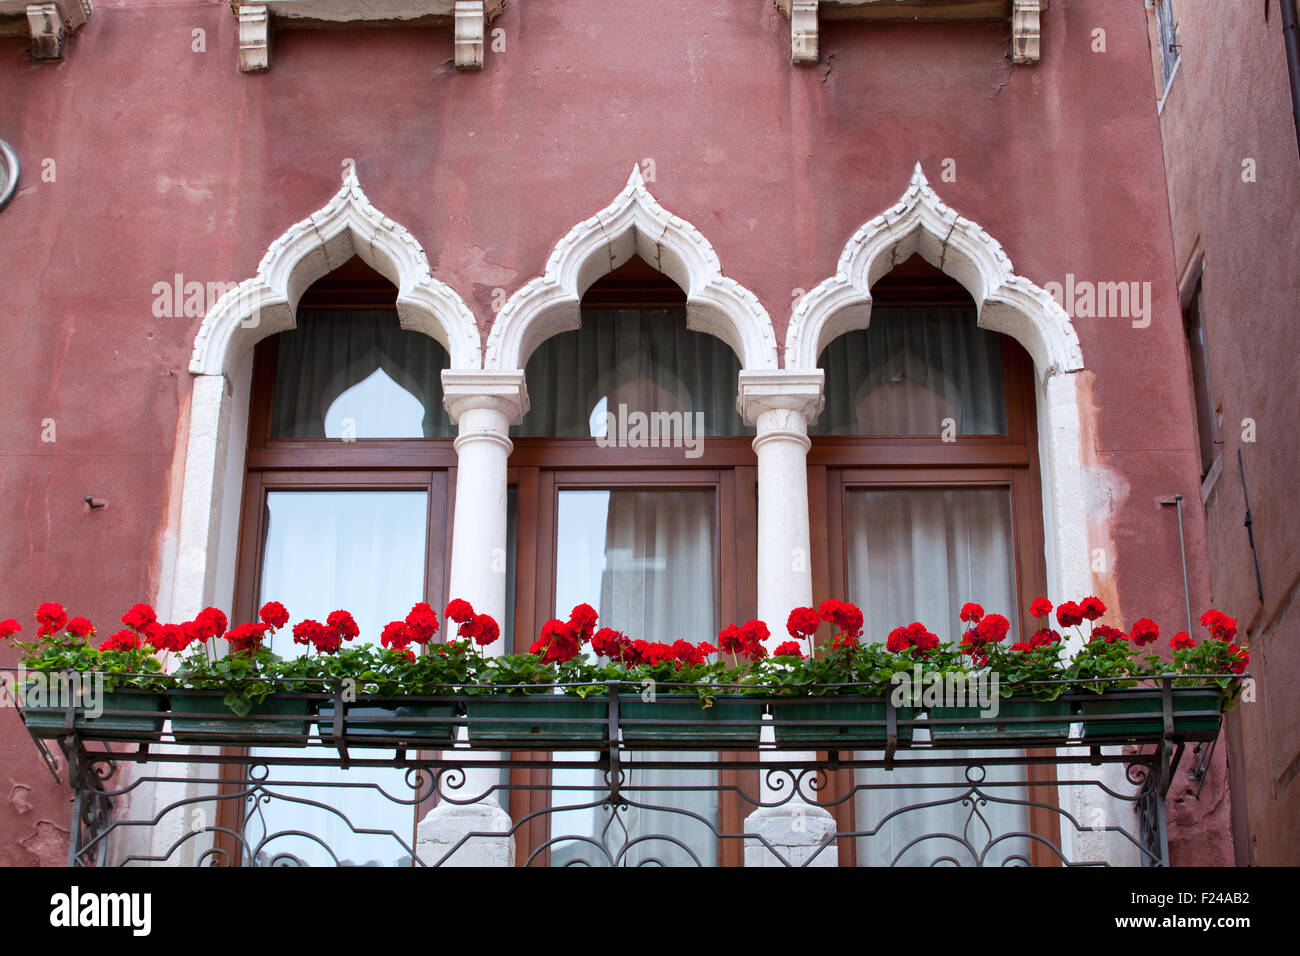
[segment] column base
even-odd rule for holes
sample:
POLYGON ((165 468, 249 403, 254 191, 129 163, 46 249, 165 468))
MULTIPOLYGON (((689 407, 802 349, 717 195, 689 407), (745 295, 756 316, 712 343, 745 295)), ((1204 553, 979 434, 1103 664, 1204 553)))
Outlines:
POLYGON ((513 867, 515 863, 515 838, 510 833, 513 823, 509 815, 492 799, 465 805, 443 803, 431 810, 420 823, 417 830, 416 855, 423 864, 462 867, 513 867), (478 836, 464 839, 470 834, 500 834, 493 836, 478 836))
POLYGON ((797 866, 838 867, 838 849, 833 845, 821 849, 823 843, 836 829, 834 817, 826 810, 800 801, 792 801, 779 807, 761 808, 746 816, 744 828, 746 834, 764 838, 772 848, 757 840, 745 839, 744 866, 749 867, 762 867, 797 866))

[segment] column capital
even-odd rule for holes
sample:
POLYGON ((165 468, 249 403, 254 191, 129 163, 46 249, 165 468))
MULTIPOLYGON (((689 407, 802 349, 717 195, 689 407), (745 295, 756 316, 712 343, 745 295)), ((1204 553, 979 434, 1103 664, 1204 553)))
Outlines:
POLYGON ((444 396, 444 405, 452 422, 457 424, 466 412, 478 409, 490 409, 505 415, 509 424, 519 424, 530 407, 523 370, 462 370, 444 369, 441 376, 444 396))
POLYGON ((761 433, 764 427, 759 418, 770 411, 797 412, 806 424, 815 421, 824 406, 824 370, 767 370, 741 371, 739 375, 739 393, 737 399, 737 408, 747 425, 758 425, 761 433))

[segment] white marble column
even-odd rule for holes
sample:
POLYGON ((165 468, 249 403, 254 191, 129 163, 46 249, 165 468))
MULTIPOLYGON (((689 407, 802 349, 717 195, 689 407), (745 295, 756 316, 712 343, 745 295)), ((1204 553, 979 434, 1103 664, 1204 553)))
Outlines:
MULTIPOLYGON (((529 407, 523 371, 445 371, 442 376, 444 403, 459 432, 455 445, 458 461, 448 600, 458 598, 468 601, 478 613, 488 613, 503 625, 506 612, 507 466, 512 445, 507 432, 529 407)), ((428 813, 418 826, 417 853, 426 863, 436 862, 470 832, 507 833, 512 824, 494 794, 469 806, 443 802, 428 813)), ((513 866, 515 857, 514 839, 496 837, 468 840, 444 865, 467 866, 513 866)), ((500 780, 498 770, 481 768, 468 771, 462 792, 467 796, 485 792, 500 780)), ((496 656, 506 651, 501 641, 487 649, 496 656)), ((474 759, 494 759, 493 753, 475 752, 474 759)))
MULTIPOLYGON (((769 650, 789 638, 785 628, 789 612, 795 607, 812 605, 811 552, 806 456, 811 443, 806 430, 822 409, 824 372, 816 371, 741 371, 738 405, 746 423, 758 428, 753 444, 758 459, 757 614, 770 630, 769 650)), ((807 860, 836 825, 831 814, 796 797, 780 806, 756 810, 745 819, 745 831, 765 838, 790 864, 799 865, 807 860)), ((776 866, 783 865, 764 844, 756 840, 745 841, 745 866, 776 866)), ((817 853, 810 866, 837 866, 838 860, 834 846, 817 853)), ((764 759, 812 760, 815 753, 764 751, 764 759)), ((762 795, 765 803, 780 797, 764 785, 762 795)), ((764 742, 771 742, 771 728, 764 728, 764 742)))

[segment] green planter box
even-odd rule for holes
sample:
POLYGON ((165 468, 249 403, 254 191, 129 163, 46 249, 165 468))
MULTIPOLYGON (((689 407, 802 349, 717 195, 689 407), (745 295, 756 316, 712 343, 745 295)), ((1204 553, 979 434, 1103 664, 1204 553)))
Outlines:
MULTIPOLYGON (((345 704, 343 734, 348 741, 362 741, 423 740, 444 743, 454 740, 455 700, 442 702, 401 703, 396 701, 355 703, 345 704)), ((335 704, 331 702, 322 702, 318 710, 317 728, 322 739, 327 743, 333 743, 335 704)))
POLYGON ((930 723, 929 730, 934 741, 987 743, 991 738, 1065 742, 1069 735, 1073 706, 1069 700, 1041 701, 1030 698, 1003 698, 998 703, 997 716, 982 717, 980 707, 944 708, 929 708, 928 713, 931 722, 937 720, 956 720, 961 722, 943 725, 930 723), (1034 723, 1007 723, 1006 718, 1037 718, 1034 723))
MULTIPOLYGON (((1162 697, 1160 689, 1144 688, 1133 690, 1109 691, 1094 698, 1090 695, 1082 701, 1082 713, 1085 718, 1102 716, 1133 715, 1128 719, 1085 720, 1083 726, 1084 740, 1123 739, 1159 737, 1163 732, 1162 697)), ((1174 732, 1190 740, 1213 740, 1218 736, 1221 720, 1220 691, 1214 687, 1173 688, 1174 732), (1207 712, 1189 717, 1189 712, 1207 712)))
MULTIPOLYGON (((771 702, 775 740, 778 747, 814 749, 870 749, 883 747, 887 741, 887 700, 875 698, 825 698, 778 699, 771 702)), ((900 746, 911 744, 914 727, 900 724, 897 728, 897 739, 900 746)), ((901 707, 896 709, 898 721, 915 719, 917 711, 911 707, 901 707)))
POLYGON ((619 720, 624 744, 630 749, 740 749, 755 748, 759 745, 765 699, 744 695, 718 695, 709 708, 702 707, 697 693, 685 694, 658 694, 653 701, 645 701, 636 695, 619 696, 619 720))
POLYGON ((174 694, 171 699, 172 732, 176 742, 297 746, 305 745, 308 738, 312 700, 307 698, 272 695, 244 717, 237 716, 225 705, 221 695, 192 695, 174 694), (299 717, 303 719, 265 719, 276 717, 299 717))
MULTIPOLYGON (((118 690, 103 693, 103 713, 98 717, 90 717, 84 711, 75 715, 74 726, 80 735, 89 739, 126 740, 159 740, 162 731, 166 704, 163 695, 131 690, 118 690), (151 711, 157 714, 124 714, 120 711, 151 711)), ((65 709, 52 708, 28 708, 24 712, 26 726, 32 736, 46 739, 57 738, 65 734, 65 709)))
POLYGON ((468 738, 472 745, 501 750, 554 749, 590 749, 604 745, 608 738, 608 700, 603 696, 584 698, 559 694, 499 695, 471 696, 465 703, 468 719, 468 738))

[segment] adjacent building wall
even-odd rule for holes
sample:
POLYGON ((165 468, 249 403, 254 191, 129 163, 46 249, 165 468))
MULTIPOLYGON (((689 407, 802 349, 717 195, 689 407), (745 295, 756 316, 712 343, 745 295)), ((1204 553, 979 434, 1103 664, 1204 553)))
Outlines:
MULTIPOLYGON (((1181 61, 1164 97, 1161 120, 1174 240, 1176 274, 1190 281, 1203 258, 1203 307, 1208 333, 1212 383, 1220 420, 1222 469, 1210 473, 1203 491, 1213 603, 1236 616, 1249 646, 1258 699, 1243 704, 1230 721, 1228 738, 1238 863, 1300 864, 1300 783, 1300 697, 1294 690, 1300 675, 1300 542, 1295 519, 1300 484, 1294 425, 1300 417, 1297 371, 1300 366, 1300 226, 1300 170, 1279 5, 1245 4, 1175 0, 1181 61), (1263 589, 1262 603, 1257 593, 1255 566, 1244 522, 1247 492, 1263 589), (1236 456, 1240 449, 1245 471, 1244 487, 1236 456)), ((1215 769, 1200 800, 1226 798, 1225 776, 1215 769)))

